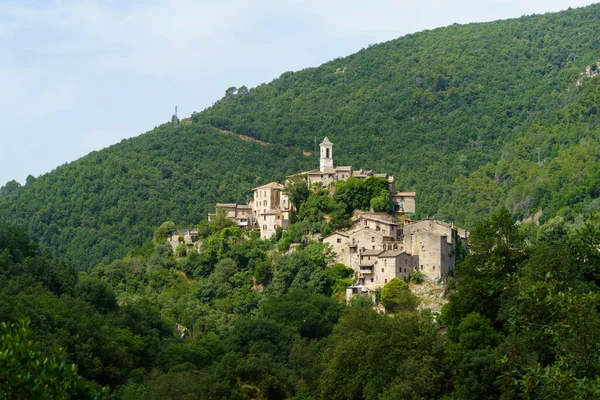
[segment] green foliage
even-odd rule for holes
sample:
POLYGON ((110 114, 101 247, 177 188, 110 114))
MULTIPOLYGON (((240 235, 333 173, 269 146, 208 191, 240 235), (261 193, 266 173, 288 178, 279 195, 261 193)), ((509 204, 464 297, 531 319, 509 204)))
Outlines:
MULTIPOLYGON (((277 142, 267 145, 244 141, 237 137, 188 119, 176 125, 167 122, 147 133, 86 156, 72 163, 61 166, 21 187, 8 184, 0 197, 0 223, 11 222, 23 227, 34 240, 81 270, 87 271, 100 262, 108 264, 125 256, 131 248, 141 246, 153 237, 153 231, 165 221, 173 221, 179 226, 191 226, 207 219, 207 213, 215 212, 215 202, 245 204, 254 187, 275 180, 282 180, 285 176, 313 166, 315 161, 302 155, 301 149, 291 146, 286 147, 277 142)), ((165 237, 165 229, 156 232, 161 239, 165 237)))
MULTIPOLYGON (((146 242, 160 223, 169 219, 182 226, 200 223, 219 201, 245 203, 253 187, 317 166, 317 158, 302 153, 313 149, 313 137, 328 135, 336 145, 336 165, 353 165, 395 175, 398 189, 418 191, 418 216, 434 216, 470 228, 504 206, 521 218, 543 209, 542 222, 561 214, 566 220, 597 206, 600 184, 600 146, 596 140, 599 118, 600 79, 580 77, 588 65, 594 65, 598 59, 595 37, 599 5, 584 8, 482 24, 458 25, 404 36, 306 70, 285 73, 272 82, 252 89, 232 87, 215 105, 175 125, 167 122, 147 133, 90 155, 22 185, 10 181, 0 191, 0 220, 23 225, 36 241, 85 271, 99 262, 109 263, 146 242), (238 133, 263 142, 239 140, 238 133)), ((352 208, 385 210, 382 193, 372 193, 368 200, 357 193, 349 180, 346 215, 352 208)), ((343 226, 344 214, 336 211, 331 220, 334 227, 343 226)))
POLYGON ((309 194, 309 190, 307 182, 307 175, 295 175, 290 177, 286 183, 285 188, 283 191, 289 198, 290 203, 292 206, 292 222, 294 222, 303 202, 308 198, 309 194))
POLYGON ((420 302, 418 298, 410 292, 408 284, 399 278, 392 278, 383 288, 381 294, 381 302, 384 306, 387 313, 397 313, 403 311, 414 311, 420 302))
POLYGON ((163 223, 160 227, 155 230, 154 234, 154 238, 155 242, 160 243, 161 243, 167 240, 167 235, 174 233, 176 229, 176 227, 175 223, 171 221, 168 221, 163 223))
POLYGON ((416 272, 412 272, 409 276, 409 279, 417 284, 421 284, 424 280, 425 279, 425 275, 422 272, 418 271, 414 271, 416 272))
POLYGON ((216 105, 175 125, 170 123, 64 166, 23 185, 13 181, 0 188, 0 222, 20 223, 44 249, 42 257, 24 231, 11 225, 0 225, 0 320, 4 321, 1 345, 21 350, 1 359, 2 388, 13 398, 14 390, 38 391, 37 381, 5 378, 30 360, 36 378, 56 389, 47 396, 85 397, 84 393, 70 394, 75 386, 96 393, 96 386, 79 378, 110 386, 120 398, 350 398, 363 399, 420 398, 474 399, 519 398, 598 398, 600 383, 600 302, 600 146, 597 142, 600 80, 580 77, 586 66, 597 62, 599 5, 586 8, 484 24, 459 25, 406 36, 311 69, 283 75, 271 83, 252 89, 231 87, 216 105), (308 244, 306 234, 345 227, 353 209, 386 209, 387 181, 376 178, 339 182, 334 193, 316 188, 294 206, 303 220, 279 235, 278 249, 297 242, 307 246, 285 256, 275 251, 274 244, 240 230, 220 211, 212 222, 201 221, 217 202, 246 202, 252 188, 316 166, 316 159, 301 152, 312 148, 313 136, 328 134, 336 144, 336 162, 395 174, 398 189, 418 191, 418 215, 436 216, 472 227, 469 256, 457 245, 457 265, 448 300, 437 320, 448 328, 444 336, 430 313, 413 311, 404 286, 387 284, 380 296, 388 309, 406 308, 394 316, 377 314, 368 298, 359 296, 347 307, 331 296, 351 282, 350 270, 338 264, 331 269, 331 250, 322 244, 308 244), (175 230, 174 222, 155 228, 169 219, 184 227, 197 223, 202 246, 176 260, 164 238, 175 230), (542 209, 541 226, 513 223, 542 209), (32 320, 28 333, 8 326, 23 318, 32 320), (239 133, 264 142, 240 140, 239 133), (50 257, 52 253, 63 255, 68 262, 50 257))
POLYGON ((28 321, 21 321, 17 323, 9 324, 2 322, 0 326, 0 389, 3 398, 70 399, 96 399, 106 393, 108 389, 101 389, 79 376, 77 366, 73 364, 66 363, 67 356, 64 350, 60 348, 54 348, 48 356, 37 349, 37 345, 31 338, 31 332, 28 321))

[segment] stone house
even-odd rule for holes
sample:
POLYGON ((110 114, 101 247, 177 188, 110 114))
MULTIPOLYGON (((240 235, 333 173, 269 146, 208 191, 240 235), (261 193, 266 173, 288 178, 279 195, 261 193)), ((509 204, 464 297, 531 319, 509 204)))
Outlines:
MULTIPOLYGON (((221 209, 226 211, 228 217, 234 220, 238 226, 243 227, 248 227, 252 226, 253 222, 253 208, 252 204, 244 205, 240 205, 232 203, 217 203, 216 208, 217 210, 221 209)), ((215 212, 214 214, 208 213, 208 220, 211 221, 215 218, 216 214, 215 212)))
POLYGON ((290 208, 289 197, 283 191, 284 185, 274 182, 253 189, 254 193, 253 210, 253 217, 260 230, 262 239, 267 239, 274 235, 278 227, 284 229, 289 226, 290 218, 290 208))
POLYGON ((167 241, 171 247, 174 253, 178 247, 182 242, 188 248, 196 247, 198 250, 200 243, 197 229, 178 229, 173 232, 167 234, 167 241))
POLYGON ((331 245, 336 255, 335 262, 342 263, 355 270, 358 278, 358 285, 369 287, 383 285, 392 278, 397 277, 406 280, 412 272, 420 271, 430 280, 434 281, 447 278, 454 271, 456 241, 460 240, 467 246, 467 231, 459 230, 448 224, 436 220, 410 221, 399 221, 392 216, 381 213, 361 213, 356 216, 352 229, 343 232, 337 231, 321 240, 331 245))

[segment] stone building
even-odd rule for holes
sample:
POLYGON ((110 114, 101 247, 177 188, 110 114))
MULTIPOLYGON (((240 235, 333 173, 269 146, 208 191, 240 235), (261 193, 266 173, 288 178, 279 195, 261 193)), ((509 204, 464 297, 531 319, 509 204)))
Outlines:
MULTIPOLYGON (((289 197, 283 193, 284 185, 276 182, 271 183, 253 189, 254 193, 253 199, 247 205, 229 204, 217 204, 216 208, 225 210, 228 216, 234 220, 239 226, 260 230, 262 238, 270 238, 280 226, 283 230, 289 225, 290 211, 289 197)), ((355 170, 350 166, 335 167, 333 159, 333 143, 326 137, 320 145, 320 158, 319 169, 299 173, 307 176, 309 186, 317 185, 324 187, 352 177, 359 179, 366 179, 371 176, 385 178, 387 174, 374 174, 369 170, 355 170)), ((415 212, 416 192, 395 192, 394 185, 394 179, 391 175, 388 179, 390 191, 390 209, 391 213, 408 214, 415 212)), ((374 219, 369 223, 374 226, 373 230, 386 229, 386 235, 392 237, 397 235, 394 230, 396 225, 388 226, 385 221, 378 221, 374 219)), ((385 213, 373 214, 363 213, 361 218, 388 218, 388 223, 392 217, 385 213)), ((216 214, 209 214, 208 219, 212 220, 216 214)), ((387 243, 392 239, 386 238, 387 243)))
POLYGON ((412 272, 420 271, 430 280, 435 281, 446 278, 453 273, 455 260, 457 240, 461 240, 466 248, 467 242, 467 231, 457 229, 443 222, 434 220, 413 221, 399 220, 392 216, 381 213, 361 213, 355 217, 352 229, 344 232, 337 231, 321 240, 331 245, 336 255, 336 261, 354 269, 358 278, 358 284, 366 287, 383 285, 394 276, 406 280, 412 272))
POLYGON ((289 199, 287 195, 283 193, 284 185, 274 182, 269 183, 254 189, 253 212, 254 221, 259 228, 261 233, 261 238, 266 239, 271 237, 276 231, 278 227, 284 229, 289 226, 290 216, 290 208, 289 199))
MULTIPOLYGON (((251 227, 253 224, 253 207, 252 202, 247 205, 240 205, 232 203, 216 203, 216 209, 219 210, 220 209, 226 212, 228 217, 234 220, 238 226, 243 227, 251 227)), ((208 220, 211 221, 216 217, 216 213, 208 213, 208 220)))
POLYGON ((198 249, 200 244, 197 229, 178 229, 173 232, 167 234, 167 241, 171 247, 174 253, 180 244, 184 244, 188 248, 194 248, 198 249))
MULTIPOLYGON (((352 166, 344 166, 334 167, 333 156, 333 144, 326 136, 322 143, 320 143, 320 162, 319 169, 302 172, 295 175, 307 175, 308 185, 312 188, 316 183, 322 187, 326 187, 339 181, 347 179, 352 176, 360 179, 364 179, 374 175, 371 171, 363 170, 353 171, 352 166)), ((386 174, 378 174, 379 176, 383 175, 384 178, 386 174)))

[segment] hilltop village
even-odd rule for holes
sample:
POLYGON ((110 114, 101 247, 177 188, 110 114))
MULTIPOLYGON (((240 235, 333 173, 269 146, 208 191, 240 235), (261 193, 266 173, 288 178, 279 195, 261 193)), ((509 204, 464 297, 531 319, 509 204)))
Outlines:
MULTIPOLYGON (((394 177, 386 174, 375 174, 369 170, 355 170, 350 166, 333 166, 333 143, 326 137, 320 145, 320 169, 301 172, 295 175, 306 175, 308 187, 328 187, 352 177, 360 179, 371 177, 387 178, 390 192, 390 212, 354 212, 351 229, 343 231, 336 231, 324 237, 319 237, 320 241, 330 244, 335 253, 335 262, 344 264, 354 270, 358 280, 356 287, 349 289, 354 291, 382 286, 395 277, 408 280, 410 274, 420 271, 427 280, 436 281, 443 280, 453 273, 458 247, 468 248, 468 232, 443 222, 429 219, 418 221, 410 220, 416 209, 416 192, 395 192, 394 177)), ((291 203, 282 183, 272 182, 253 189, 253 198, 246 204, 216 204, 217 211, 222 210, 241 227, 260 230, 260 237, 264 239, 272 238, 278 228, 285 229, 290 225, 291 203)), ((216 215, 211 213, 207 216, 210 222, 216 215)))

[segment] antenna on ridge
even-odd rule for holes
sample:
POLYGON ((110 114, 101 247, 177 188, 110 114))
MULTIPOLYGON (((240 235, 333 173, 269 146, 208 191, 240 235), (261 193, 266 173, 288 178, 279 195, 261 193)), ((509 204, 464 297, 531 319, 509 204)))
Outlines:
POLYGON ((175 112, 172 118, 172 121, 173 125, 177 125, 179 121, 178 116, 178 108, 176 104, 175 108, 175 112))

